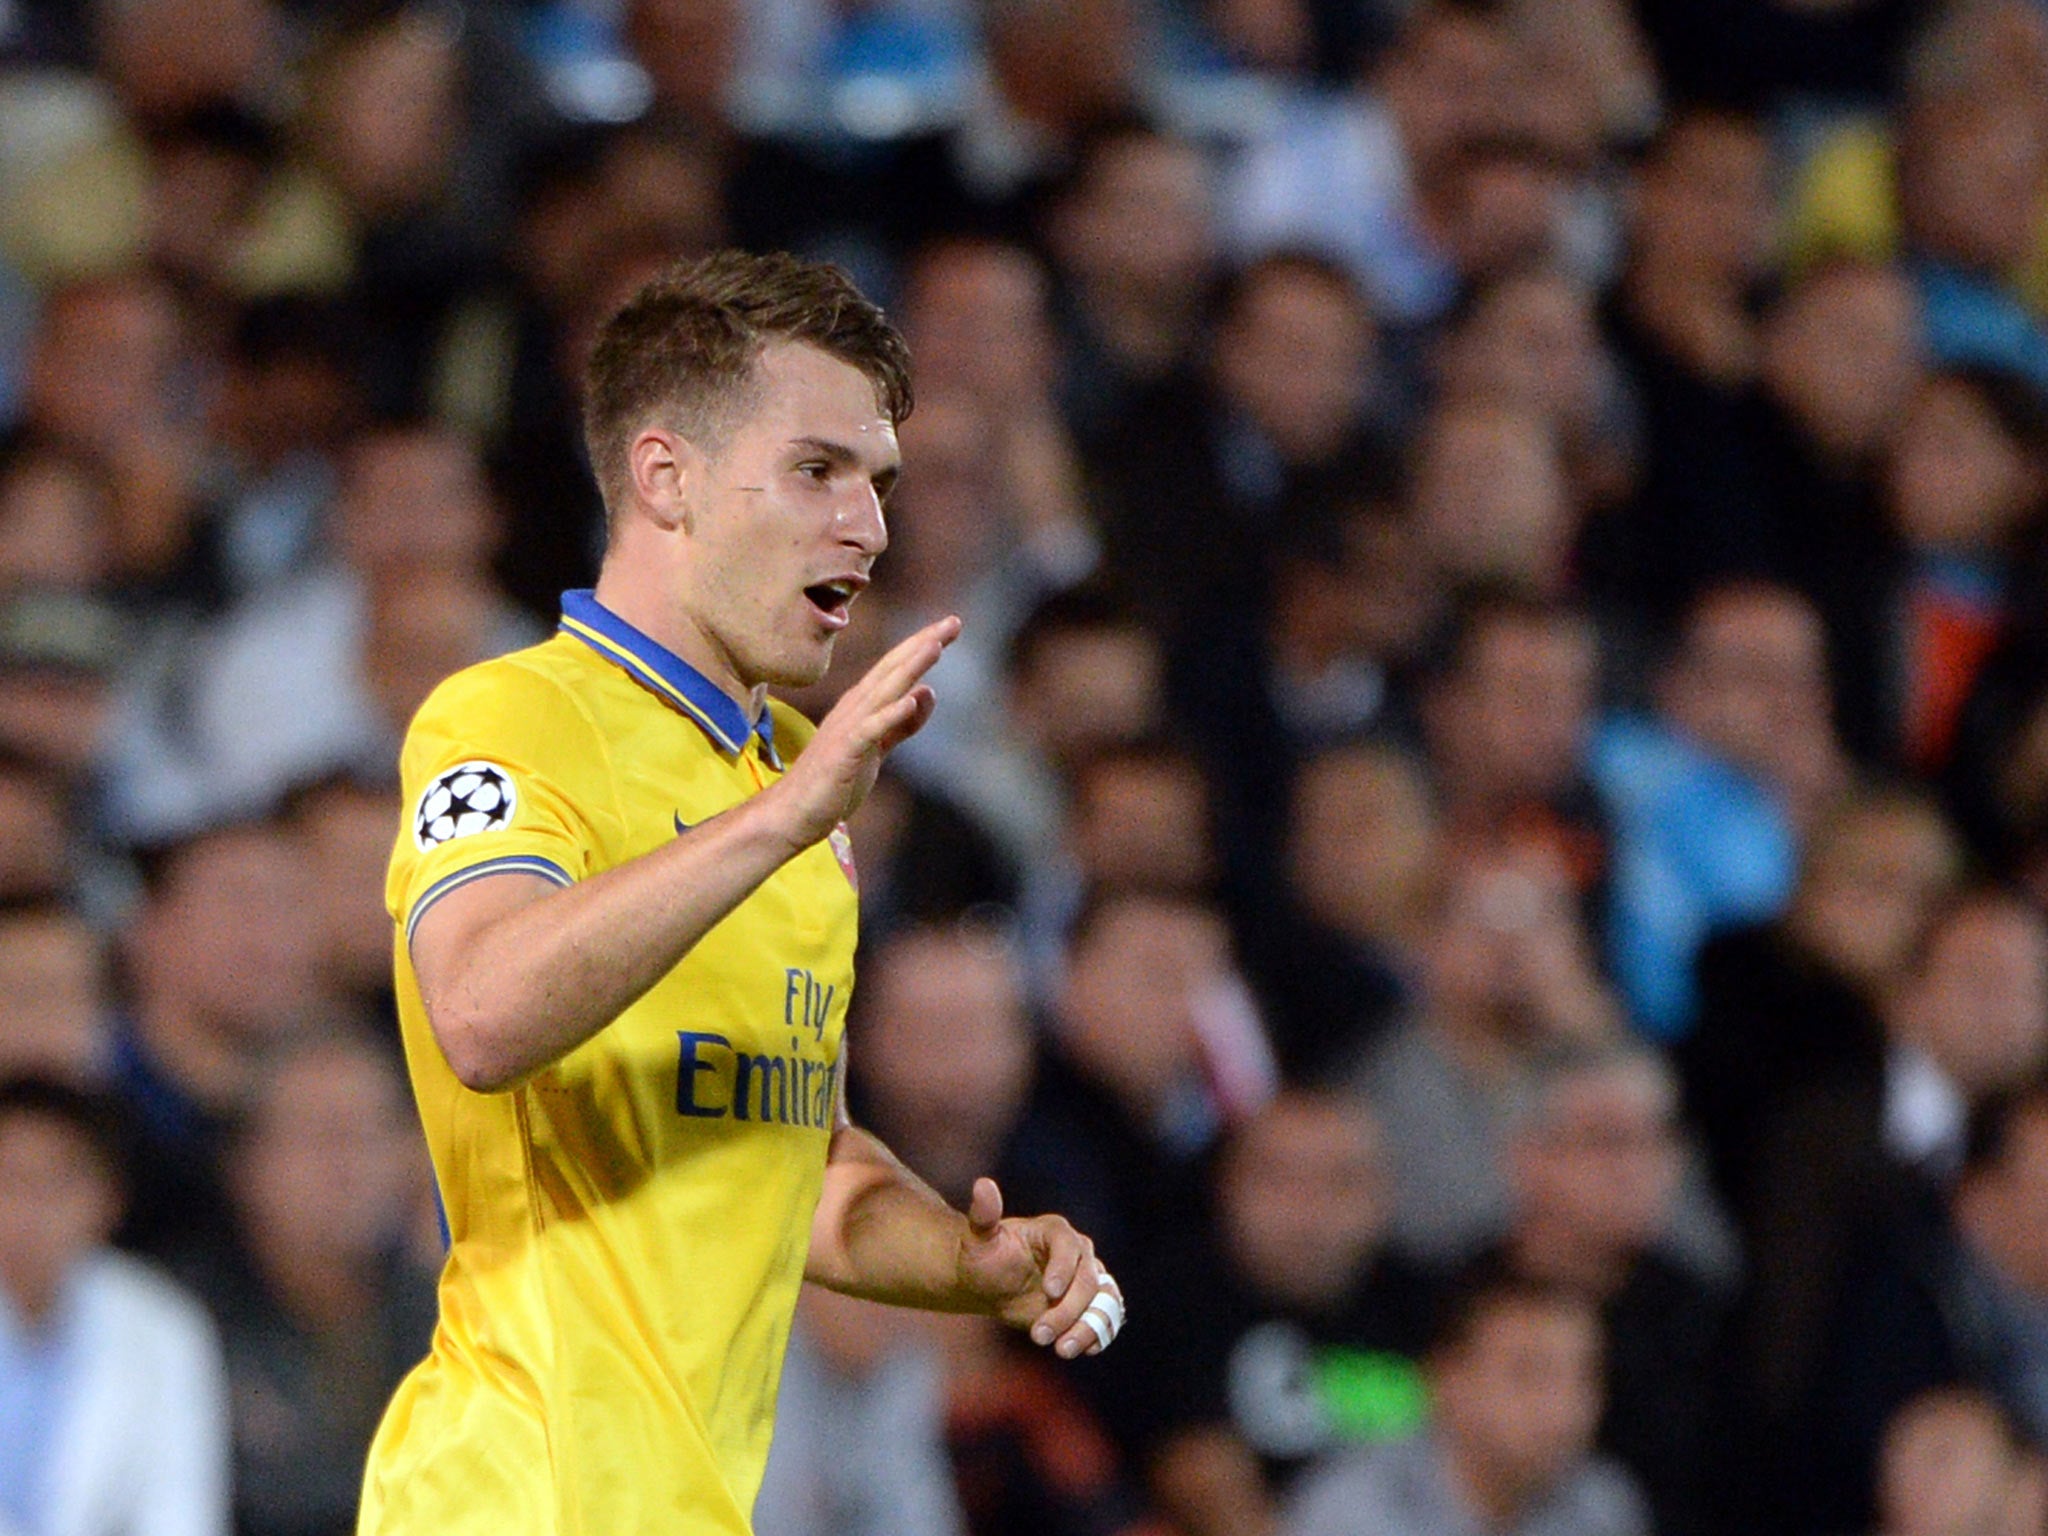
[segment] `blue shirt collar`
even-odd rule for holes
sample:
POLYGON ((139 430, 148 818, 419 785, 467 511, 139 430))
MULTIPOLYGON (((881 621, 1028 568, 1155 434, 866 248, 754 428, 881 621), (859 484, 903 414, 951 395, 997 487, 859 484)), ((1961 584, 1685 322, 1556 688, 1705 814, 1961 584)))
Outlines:
POLYGON ((742 751, 749 735, 759 736, 764 757, 779 768, 774 745, 772 712, 764 707, 758 720, 749 722, 744 708, 690 664, 597 601, 591 589, 567 591, 562 598, 561 630, 584 642, 696 723, 722 751, 736 755, 742 751))

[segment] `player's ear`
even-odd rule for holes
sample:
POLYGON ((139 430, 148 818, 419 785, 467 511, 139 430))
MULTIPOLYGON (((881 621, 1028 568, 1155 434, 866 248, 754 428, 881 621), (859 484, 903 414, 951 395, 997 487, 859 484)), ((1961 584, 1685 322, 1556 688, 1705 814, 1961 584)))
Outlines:
POLYGON ((702 453, 684 437, 662 427, 648 427, 633 438, 628 449, 629 469, 634 498, 645 515, 665 530, 688 529, 690 514, 698 497, 706 465, 702 453))

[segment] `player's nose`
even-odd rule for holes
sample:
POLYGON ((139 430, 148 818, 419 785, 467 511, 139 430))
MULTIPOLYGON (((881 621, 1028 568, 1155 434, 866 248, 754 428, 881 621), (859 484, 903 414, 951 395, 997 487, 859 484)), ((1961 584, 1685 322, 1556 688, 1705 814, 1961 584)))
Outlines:
POLYGON ((837 520, 839 541, 871 559, 884 551, 889 544, 889 534, 880 496, 872 486, 861 488, 842 503, 837 520))

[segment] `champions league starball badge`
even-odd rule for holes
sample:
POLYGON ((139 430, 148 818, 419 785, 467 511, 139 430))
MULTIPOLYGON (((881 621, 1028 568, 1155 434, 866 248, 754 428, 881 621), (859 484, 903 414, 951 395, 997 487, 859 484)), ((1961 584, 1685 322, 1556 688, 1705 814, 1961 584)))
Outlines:
POLYGON ((471 760, 449 768, 432 780, 421 795, 414 817, 415 841, 422 852, 452 840, 502 828, 510 823, 518 800, 511 774, 495 763, 471 760))

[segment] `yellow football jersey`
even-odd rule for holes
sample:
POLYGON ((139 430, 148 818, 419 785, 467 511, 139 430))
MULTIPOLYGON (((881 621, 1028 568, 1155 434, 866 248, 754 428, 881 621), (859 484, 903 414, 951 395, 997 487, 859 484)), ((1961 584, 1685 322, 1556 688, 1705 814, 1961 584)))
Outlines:
POLYGON ((404 938, 441 894, 498 871, 529 871, 567 886, 646 853, 770 784, 812 729, 796 712, 774 704, 758 724, 699 673, 584 593, 566 595, 561 632, 541 645, 470 669, 441 684, 414 720, 401 758, 407 814, 390 867, 386 899, 398 924, 396 977, 405 1048, 442 1198, 450 1241, 431 1356, 400 1385, 370 1453, 359 1528, 363 1536, 620 1536, 624 1533, 745 1534, 770 1441, 775 1395, 832 1123, 857 924, 853 869, 843 831, 792 860, 719 924, 650 992, 578 1049, 513 1090, 490 1095, 463 1088, 437 1046, 425 1017, 404 938))

